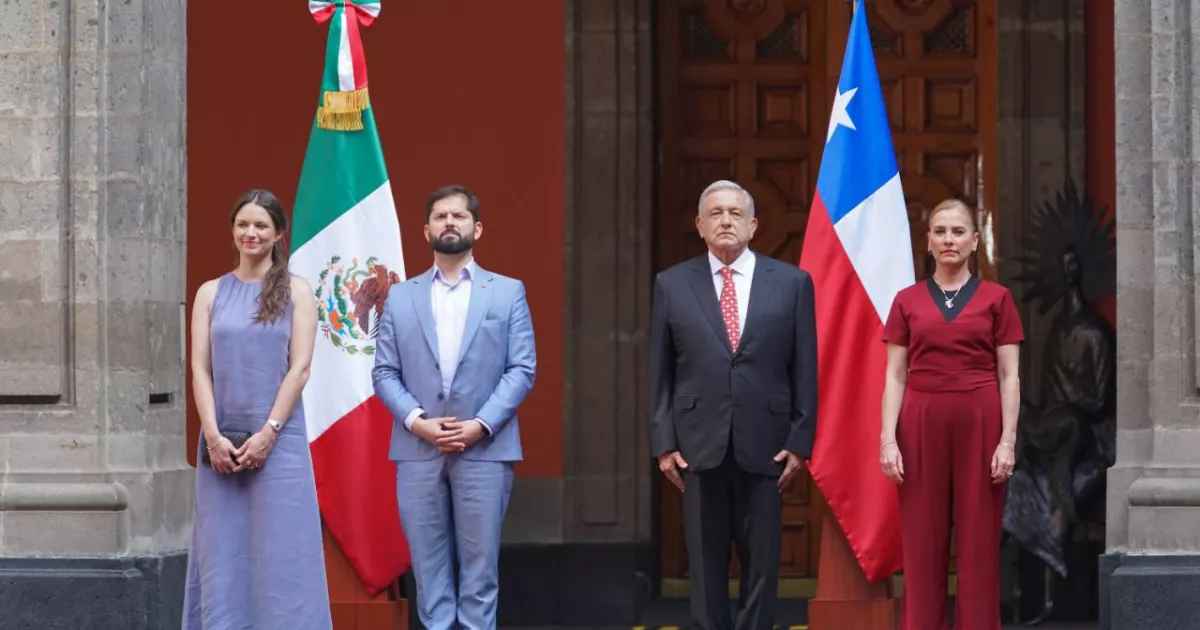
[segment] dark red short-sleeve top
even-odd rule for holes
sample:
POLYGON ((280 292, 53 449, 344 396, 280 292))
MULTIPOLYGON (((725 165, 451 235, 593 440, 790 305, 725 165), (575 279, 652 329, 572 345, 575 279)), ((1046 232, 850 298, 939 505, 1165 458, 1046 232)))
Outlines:
POLYGON ((922 280, 900 291, 895 297, 884 330, 884 341, 908 347, 908 371, 907 388, 922 391, 965 391, 996 383, 996 347, 1025 341, 1022 326, 1012 295, 1006 287, 984 280, 972 280, 977 283, 965 302, 957 300, 953 308, 939 307, 940 291, 930 280, 922 280))

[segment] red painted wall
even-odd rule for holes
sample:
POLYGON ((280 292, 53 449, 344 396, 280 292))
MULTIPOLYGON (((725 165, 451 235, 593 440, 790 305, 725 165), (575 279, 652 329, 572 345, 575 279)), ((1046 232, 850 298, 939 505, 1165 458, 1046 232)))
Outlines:
MULTIPOLYGON (((536 333, 539 369, 534 389, 520 411, 525 457, 516 474, 531 477, 554 477, 562 475, 563 341, 563 204, 564 191, 563 17, 561 0, 447 0, 436 2, 385 2, 379 20, 364 32, 371 96, 398 207, 407 275, 420 274, 432 264, 432 255, 422 235, 425 196, 440 185, 461 182, 481 197, 484 232, 475 253, 482 267, 525 281, 536 333)), ((194 2, 188 5, 188 225, 187 288, 189 305, 199 284, 232 268, 234 262, 227 217, 233 200, 248 187, 267 187, 291 207, 319 92, 327 27, 315 24, 303 3, 272 1, 222 5, 194 2)), ((189 459, 193 461, 199 423, 189 394, 189 459)))
MULTIPOLYGON (((1116 188, 1115 129, 1115 75, 1114 0, 1090 0, 1087 6, 1086 25, 1087 72, 1086 79, 1086 131, 1087 137, 1086 176, 1086 190, 1091 196, 1095 207, 1108 206, 1107 218, 1115 218, 1116 188)), ((1116 321, 1116 295, 1099 301, 1096 306, 1105 317, 1115 325, 1116 321)))

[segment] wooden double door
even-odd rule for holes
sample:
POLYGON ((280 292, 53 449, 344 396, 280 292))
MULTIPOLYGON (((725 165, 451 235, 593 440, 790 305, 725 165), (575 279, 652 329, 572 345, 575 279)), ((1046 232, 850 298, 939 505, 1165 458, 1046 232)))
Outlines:
MULTIPOLYGON (((853 6, 844 0, 659 0, 657 20, 658 108, 661 160, 656 267, 663 269, 705 251, 694 226, 699 194, 712 181, 732 178, 755 196, 759 229, 751 247, 760 253, 798 264, 824 144, 832 96, 839 77, 853 6)), ((927 211, 942 200, 954 196, 975 207, 984 223, 994 217, 996 169, 996 32, 997 0, 868 0, 865 5, 909 212, 910 230, 918 273, 923 272, 927 211)), ((780 573, 782 579, 816 578, 821 520, 828 509, 811 479, 804 472, 784 491, 783 534, 780 573)), ((680 492, 659 477, 661 571, 665 580, 685 578, 688 572, 680 492)), ((981 271, 991 276, 987 256, 980 258, 981 271)), ((738 570, 735 555, 730 576, 738 570)))

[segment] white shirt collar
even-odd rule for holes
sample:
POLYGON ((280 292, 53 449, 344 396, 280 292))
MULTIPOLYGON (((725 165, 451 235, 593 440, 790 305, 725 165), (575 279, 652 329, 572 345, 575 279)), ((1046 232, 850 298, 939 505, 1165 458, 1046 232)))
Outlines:
MULTIPOLYGON (((469 280, 473 278, 476 272, 476 264, 473 258, 460 270, 459 279, 461 280, 465 279, 469 280)), ((436 281, 440 281, 445 282, 444 276, 441 269, 435 265, 433 279, 436 281)))
MULTIPOLYGON (((755 264, 755 254, 747 247, 742 253, 730 266, 734 270, 737 275, 741 275, 748 276, 752 274, 755 264)), ((708 257, 711 271, 714 275, 718 274, 725 265, 709 250, 708 257)))

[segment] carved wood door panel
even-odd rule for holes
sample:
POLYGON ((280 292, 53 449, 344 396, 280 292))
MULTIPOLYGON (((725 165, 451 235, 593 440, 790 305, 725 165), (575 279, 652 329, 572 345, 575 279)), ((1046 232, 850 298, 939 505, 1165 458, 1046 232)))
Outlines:
MULTIPOLYGON (((997 95, 996 40, 997 0, 866 0, 872 43, 890 120, 909 216, 917 276, 925 272, 927 214, 938 202, 954 196, 977 210, 981 231, 980 253, 976 260, 983 275, 994 278, 994 214, 997 195, 993 184, 996 180, 997 136, 997 95)), ((852 13, 848 5, 828 12, 829 51, 843 51, 852 13)), ((831 68, 828 87, 835 86, 839 75, 831 68)))
MULTIPOLYGON (((760 226, 752 247, 761 253, 797 264, 819 167, 832 94, 838 80, 852 6, 840 0, 661 0, 658 4, 659 133, 661 146, 660 207, 656 268, 663 269, 705 251, 694 225, 700 191, 716 179, 734 179, 753 193, 760 226)), ((917 274, 923 274, 926 212, 944 198, 957 197, 979 210, 981 227, 980 272, 993 278, 996 165, 996 0, 867 0, 866 8, 908 208, 917 274)), ((816 577, 821 521, 827 509, 811 478, 803 474, 784 492, 784 534, 780 578, 816 577)), ((664 579, 688 575, 680 494, 658 474, 661 568, 664 579)))
MULTIPOLYGON (((825 13, 829 0, 665 0, 659 3, 660 130, 662 157, 658 267, 662 269, 706 251, 694 227, 699 194, 712 181, 731 178, 747 188, 754 197, 760 227, 752 246, 760 253, 797 263, 821 154, 827 117, 825 13)), ((813 577, 816 572, 816 553, 823 506, 808 474, 802 472, 784 493, 784 533, 780 577, 813 577)), ((664 577, 683 577, 688 573, 680 493, 668 483, 660 483, 661 565, 664 577)), ((730 571, 737 572, 736 554, 730 571)))

